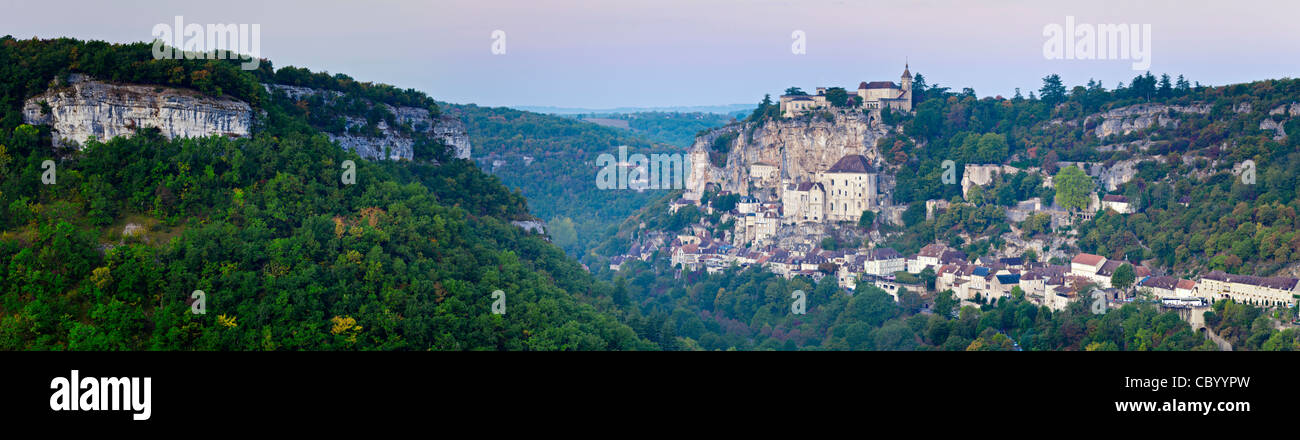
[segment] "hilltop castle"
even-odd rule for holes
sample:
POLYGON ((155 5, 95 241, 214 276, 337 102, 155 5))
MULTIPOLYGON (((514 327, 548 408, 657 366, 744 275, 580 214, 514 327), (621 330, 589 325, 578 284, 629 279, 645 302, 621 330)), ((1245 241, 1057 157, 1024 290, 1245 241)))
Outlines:
MULTIPOLYGON (((865 109, 882 109, 887 108, 893 110, 912 111, 912 76, 906 63, 905 69, 900 78, 900 85, 889 81, 860 82, 855 95, 850 95, 850 99, 857 102, 865 109)), ((831 107, 826 95, 827 87, 818 87, 815 95, 800 94, 792 95, 781 95, 780 100, 780 109, 784 117, 793 117, 820 108, 831 107)))

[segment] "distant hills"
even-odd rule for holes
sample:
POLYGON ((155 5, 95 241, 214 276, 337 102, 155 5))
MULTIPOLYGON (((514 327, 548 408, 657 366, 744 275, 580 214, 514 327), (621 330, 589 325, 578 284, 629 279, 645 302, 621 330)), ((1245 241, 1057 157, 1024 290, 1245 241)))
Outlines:
POLYGON ((602 109, 546 106, 507 106, 518 110, 557 115, 595 114, 616 114, 650 112, 710 113, 728 115, 740 112, 749 113, 757 106, 753 104, 731 104, 727 105, 685 106, 655 107, 622 107, 602 109))

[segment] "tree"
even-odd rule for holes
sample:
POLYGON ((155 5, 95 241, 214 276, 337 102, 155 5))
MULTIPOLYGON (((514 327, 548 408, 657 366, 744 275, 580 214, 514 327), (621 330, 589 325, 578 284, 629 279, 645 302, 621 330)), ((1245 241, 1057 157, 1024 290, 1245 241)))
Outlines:
POLYGON ((793 96, 804 96, 808 94, 798 87, 791 87, 784 90, 784 95, 793 96))
POLYGON ((838 248, 838 245, 836 241, 833 237, 824 237, 820 243, 821 248, 825 250, 834 250, 838 248))
POLYGON ((1066 209, 1086 209, 1090 203, 1094 188, 1094 181, 1077 167, 1072 165, 1061 170, 1052 180, 1056 191, 1055 202, 1066 209))
POLYGON ((627 283, 625 278, 621 276, 618 276, 615 281, 615 286, 611 296, 614 303, 621 306, 628 304, 627 283))
POLYGON ((566 217, 559 217, 554 219, 548 224, 551 238, 553 243, 573 255, 577 253, 575 246, 577 243, 577 237, 574 224, 570 218, 566 217))
POLYGON ((1052 74, 1043 78, 1043 87, 1039 90, 1041 100, 1054 108, 1055 105, 1064 101, 1066 96, 1066 89, 1062 82, 1061 77, 1057 74, 1052 74))
POLYGON ((870 210, 864 210, 861 215, 858 222, 859 227, 863 228, 868 229, 873 225, 875 218, 875 212, 870 210))
POLYGON ((840 87, 833 87, 826 90, 825 94, 827 102, 836 107, 846 107, 849 101, 849 97, 846 90, 840 87))
POLYGON ((1058 170, 1058 164, 1059 157, 1055 150, 1053 150, 1044 155, 1040 165, 1042 170, 1046 173, 1056 173, 1058 170))
POLYGON ((952 290, 944 290, 936 295, 934 302, 934 313, 947 319, 952 317, 960 302, 956 299, 952 290))
POLYGON ((1135 280, 1135 271, 1133 266, 1127 263, 1125 263, 1116 269, 1111 279, 1112 286, 1119 289, 1126 289, 1131 286, 1132 286, 1135 280))

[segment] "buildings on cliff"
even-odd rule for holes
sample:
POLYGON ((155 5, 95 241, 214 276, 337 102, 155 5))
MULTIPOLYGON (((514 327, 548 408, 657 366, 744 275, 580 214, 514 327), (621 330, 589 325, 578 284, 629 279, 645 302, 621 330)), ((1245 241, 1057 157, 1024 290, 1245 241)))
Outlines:
MULTIPOLYGON (((846 90, 849 94, 849 99, 853 100, 864 109, 886 109, 908 111, 912 111, 912 76, 907 65, 900 78, 900 83, 896 84, 891 81, 883 81, 861 82, 855 92, 846 90)), ((828 99, 826 87, 818 87, 815 95, 802 94, 790 95, 781 95, 780 100, 780 109, 783 117, 794 117, 817 109, 830 107, 832 103, 828 99)))
POLYGON ((830 221, 857 221, 864 211, 871 210, 879 205, 877 185, 878 173, 865 156, 855 154, 844 156, 828 169, 814 174, 812 181, 798 183, 784 182, 781 197, 784 224, 830 221))

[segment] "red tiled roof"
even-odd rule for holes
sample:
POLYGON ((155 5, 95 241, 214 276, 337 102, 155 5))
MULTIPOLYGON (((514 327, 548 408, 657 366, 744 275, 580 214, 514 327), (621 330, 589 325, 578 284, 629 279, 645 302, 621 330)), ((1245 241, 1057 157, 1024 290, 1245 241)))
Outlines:
POLYGON ((1100 266, 1105 259, 1104 257, 1098 255, 1083 253, 1077 255, 1072 259, 1072 263, 1077 263, 1092 266, 1100 266))

